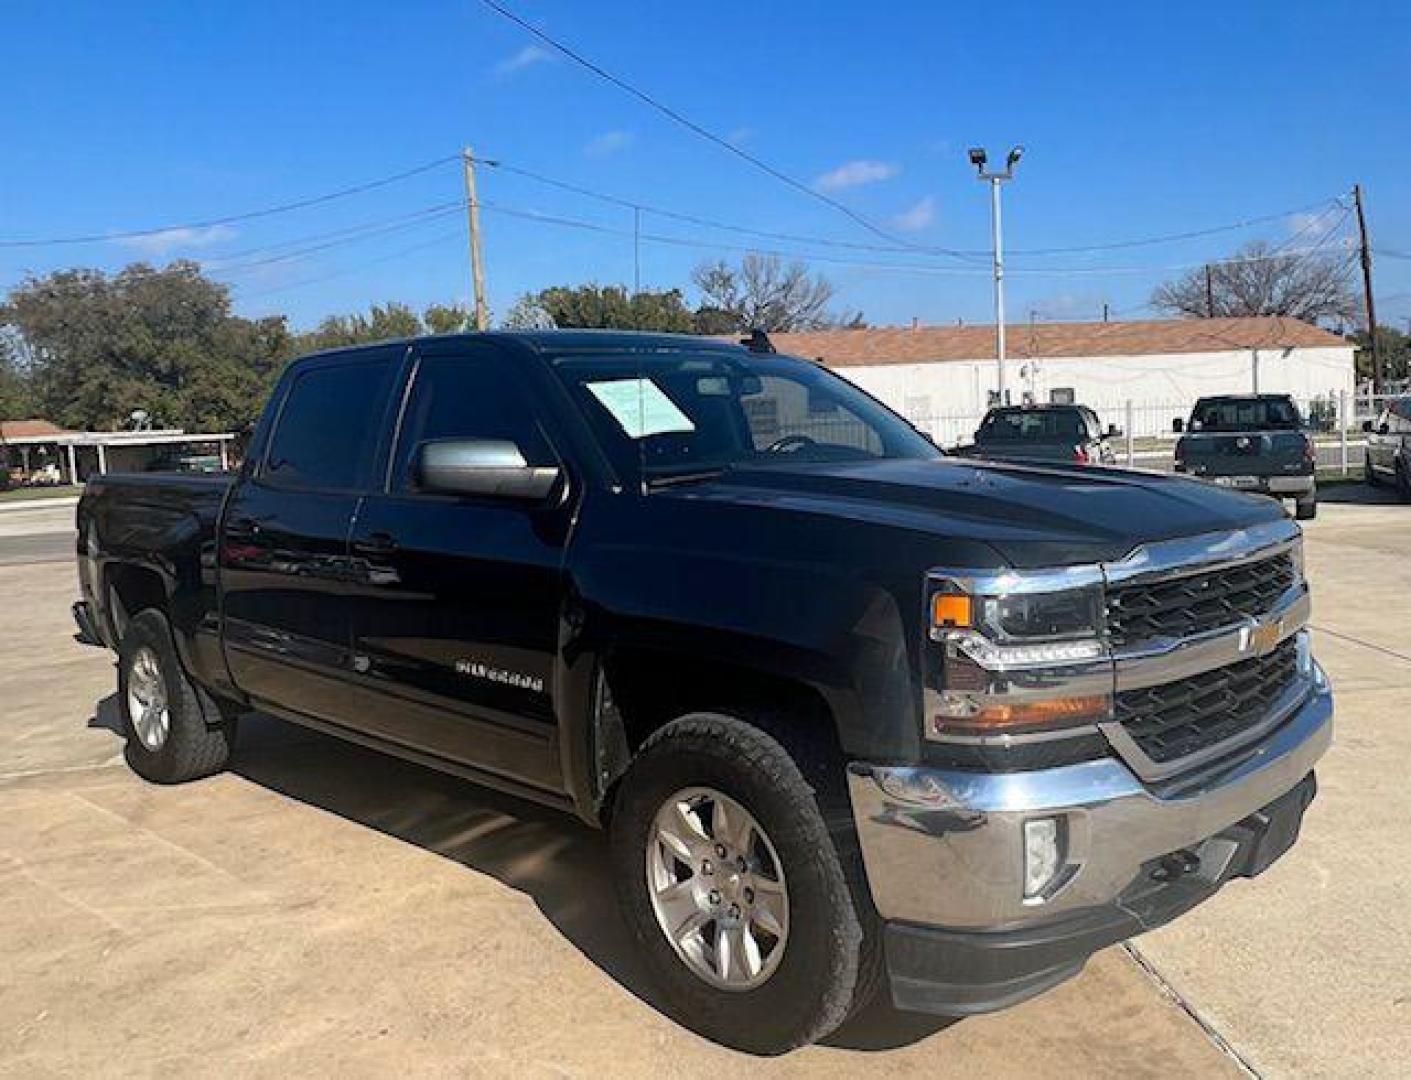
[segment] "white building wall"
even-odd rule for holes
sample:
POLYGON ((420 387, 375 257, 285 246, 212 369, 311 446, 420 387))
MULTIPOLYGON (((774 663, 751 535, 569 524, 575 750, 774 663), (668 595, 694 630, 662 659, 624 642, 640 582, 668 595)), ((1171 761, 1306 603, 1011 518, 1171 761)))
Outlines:
MULTIPOLYGON (((1256 375, 1259 392, 1291 393, 1305 409, 1312 398, 1335 400, 1343 390, 1351 397, 1355 380, 1352 347, 1340 347, 1240 350, 1191 354, 1042 359, 1009 358, 1005 368, 1012 401, 1018 403, 1029 390, 1037 402, 1048 402, 1054 389, 1073 389, 1076 402, 1093 407, 1104 422, 1124 426, 1127 402, 1133 403, 1133 432, 1140 435, 1168 432, 1172 418, 1186 415, 1199 396, 1254 392, 1256 375)), ((967 440, 989 403, 988 394, 996 385, 995 360, 838 366, 833 369, 932 433, 942 444, 967 440)))

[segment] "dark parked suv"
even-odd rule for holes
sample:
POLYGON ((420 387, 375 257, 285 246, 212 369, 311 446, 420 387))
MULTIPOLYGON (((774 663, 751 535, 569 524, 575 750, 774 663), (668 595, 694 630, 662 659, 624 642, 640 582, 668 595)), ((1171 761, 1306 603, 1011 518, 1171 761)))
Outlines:
POLYGON ((1332 727, 1332 692, 1311 654, 1300 531, 1272 502, 1185 479, 1053 462, 1034 465, 949 460, 902 419, 816 363, 687 336, 554 332, 435 337, 327 353, 298 360, 282 374, 236 477, 152 473, 91 479, 77 511, 81 632, 116 649, 119 698, 131 766, 156 783, 192 780, 225 767, 242 712, 255 709, 534 800, 609 831, 622 913, 671 1010, 687 1025, 732 1046, 773 1054, 824 1035, 880 993, 902 1008, 958 1015, 1004 1008, 1072 977, 1095 950, 1171 920, 1234 879, 1257 876, 1294 843, 1332 727))

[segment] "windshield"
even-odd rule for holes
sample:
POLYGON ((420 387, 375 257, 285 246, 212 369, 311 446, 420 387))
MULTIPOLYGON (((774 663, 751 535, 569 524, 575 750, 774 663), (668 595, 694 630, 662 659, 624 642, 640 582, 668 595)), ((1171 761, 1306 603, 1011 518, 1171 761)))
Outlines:
POLYGON ((643 354, 626 352, 558 357, 552 364, 620 473, 648 481, 720 471, 732 467, 894 458, 937 459, 942 453, 910 425, 846 381, 811 363, 786 357, 668 351, 643 354))
POLYGON ((1083 439, 1087 437, 1086 427, 1079 411, 1075 410, 996 410, 986 415, 977 434, 977 439, 983 441, 1010 441, 1056 439, 1083 439))
POLYGON ((1232 398, 1228 399, 1208 399, 1197 402, 1192 414, 1191 424, 1192 430, 1217 431, 1243 431, 1267 429, 1298 429, 1301 425, 1300 417, 1292 401, 1286 398, 1232 398))

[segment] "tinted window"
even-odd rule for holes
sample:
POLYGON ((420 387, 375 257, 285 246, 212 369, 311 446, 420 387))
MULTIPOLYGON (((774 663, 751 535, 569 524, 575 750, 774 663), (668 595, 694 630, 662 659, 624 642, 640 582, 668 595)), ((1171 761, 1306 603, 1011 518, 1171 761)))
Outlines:
POLYGON ((1218 398, 1198 401, 1192 413, 1192 427, 1209 431, 1241 431, 1265 429, 1297 429, 1302 423, 1292 400, 1285 398, 1218 398))
POLYGON ((1058 439, 1081 439, 1087 436, 1083 415, 1077 410, 992 411, 982 423, 977 437, 986 441, 1008 441, 1058 439))
POLYGON ((494 354, 460 356, 448 355, 424 357, 419 364, 402 424, 393 479, 394 490, 406 490, 412 487, 412 466, 415 447, 424 442, 445 439, 468 438, 507 440, 515 443, 529 466, 549 466, 557 463, 552 449, 535 418, 519 384, 494 354))
POLYGON ((282 486, 313 490, 349 490, 369 487, 383 415, 395 369, 392 355, 374 354, 362 359, 313 368, 296 376, 278 420, 262 475, 269 481, 282 486))

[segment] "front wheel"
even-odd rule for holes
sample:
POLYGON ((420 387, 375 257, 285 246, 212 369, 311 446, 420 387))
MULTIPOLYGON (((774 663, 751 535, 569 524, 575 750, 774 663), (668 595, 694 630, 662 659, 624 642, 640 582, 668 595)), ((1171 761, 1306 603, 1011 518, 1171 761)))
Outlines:
POLYGON ((613 862, 620 900, 627 919, 678 1020, 714 1041, 754 1053, 777 1054, 813 1041, 833 1030, 875 990, 879 963, 870 912, 856 894, 819 802, 829 795, 809 784, 795 759, 771 735, 739 717, 700 712, 675 720, 651 736, 624 778, 616 800, 612 824, 613 862))
POLYGON ((1295 520, 1311 520, 1316 518, 1317 510, 1316 492, 1306 497, 1297 500, 1295 504, 1295 520))

